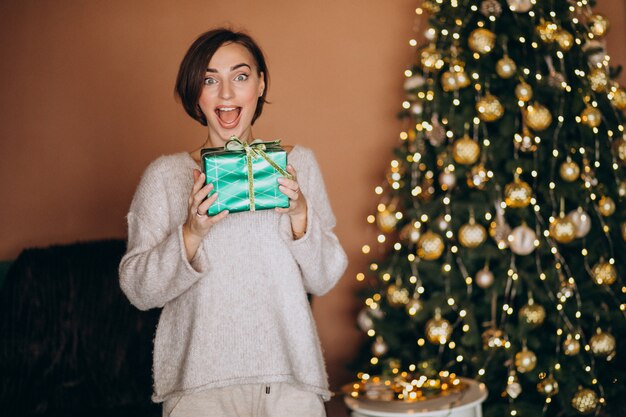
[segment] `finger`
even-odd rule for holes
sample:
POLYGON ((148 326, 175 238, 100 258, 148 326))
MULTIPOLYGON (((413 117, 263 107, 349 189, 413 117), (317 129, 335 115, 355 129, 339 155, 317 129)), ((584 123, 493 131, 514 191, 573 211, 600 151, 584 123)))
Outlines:
POLYGON ((297 192, 299 192, 299 185, 295 180, 291 180, 286 178, 279 178, 278 181, 279 184, 297 192))
POLYGON ((299 194, 297 191, 293 190, 281 185, 280 187, 279 185, 279 191, 280 191, 284 194, 291 200, 297 200, 299 196, 299 194))
POLYGON ((222 211, 216 215, 211 217, 211 220, 213 224, 214 224, 220 221, 226 217, 229 213, 229 211, 227 210, 223 210, 225 211, 222 211))
POLYGON ((202 187, 191 196, 192 201, 196 206, 200 204, 200 202, 206 198, 213 189, 214 187, 212 183, 208 183, 210 184, 207 184, 202 187))
POLYGON ((217 193, 214 193, 209 197, 201 203, 198 206, 197 211, 201 213, 206 213, 210 207, 214 204, 218 197, 217 193))
POLYGON ((286 167, 287 172, 293 176, 294 181, 297 175, 295 168, 291 165, 289 163, 286 167))
POLYGON ((288 208, 283 208, 277 207, 276 206, 275 211, 281 214, 286 214, 291 210, 288 208))
POLYGON ((195 169, 193 174, 194 176, 194 183, 192 187, 192 191, 191 194, 193 195, 197 193, 202 187, 204 183, 205 178, 205 174, 195 169))

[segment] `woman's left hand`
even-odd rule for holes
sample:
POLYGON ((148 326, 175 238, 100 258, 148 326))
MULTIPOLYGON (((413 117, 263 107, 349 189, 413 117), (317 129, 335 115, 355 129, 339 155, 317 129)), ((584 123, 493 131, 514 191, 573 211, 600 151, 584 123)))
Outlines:
POLYGON ((301 237, 306 233, 307 215, 307 203, 305 197, 301 191, 300 187, 297 181, 297 174, 292 165, 286 165, 287 172, 292 175, 292 179, 282 177, 278 179, 279 186, 279 190, 289 198, 290 203, 289 208, 276 208, 275 210, 280 213, 288 214, 290 216, 293 234, 295 239, 301 237))

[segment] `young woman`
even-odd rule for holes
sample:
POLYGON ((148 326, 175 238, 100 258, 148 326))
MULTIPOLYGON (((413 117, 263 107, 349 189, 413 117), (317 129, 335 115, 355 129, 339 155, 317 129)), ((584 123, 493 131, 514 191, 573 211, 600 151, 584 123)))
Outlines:
POLYGON ((342 275, 347 263, 345 254, 333 232, 335 222, 319 168, 311 151, 295 145, 288 155, 288 171, 294 178, 279 178, 279 190, 290 198, 289 208, 229 214, 225 211, 211 217, 206 212, 216 199, 200 171, 200 148, 223 146, 233 136, 249 142, 253 141, 252 125, 261 114, 268 88, 268 71, 262 51, 248 35, 224 29, 216 29, 203 34, 192 44, 182 61, 176 83, 176 92, 188 114, 207 128, 207 138, 199 149, 161 157, 149 165, 142 177, 128 212, 128 249, 120 264, 120 285, 131 302, 140 309, 163 308, 154 343, 154 402, 164 402, 163 415, 167 417, 221 416, 325 416, 323 401, 330 398, 321 349, 306 294, 321 295, 330 290, 342 275))

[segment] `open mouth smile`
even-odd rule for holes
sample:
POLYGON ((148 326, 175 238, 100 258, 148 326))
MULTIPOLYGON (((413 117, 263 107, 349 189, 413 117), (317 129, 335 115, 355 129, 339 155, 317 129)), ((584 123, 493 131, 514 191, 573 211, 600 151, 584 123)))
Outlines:
POLYGON ((220 106, 215 109, 215 112, 218 118, 220 125, 225 128, 233 128, 238 124, 241 112, 241 107, 233 106, 220 106))

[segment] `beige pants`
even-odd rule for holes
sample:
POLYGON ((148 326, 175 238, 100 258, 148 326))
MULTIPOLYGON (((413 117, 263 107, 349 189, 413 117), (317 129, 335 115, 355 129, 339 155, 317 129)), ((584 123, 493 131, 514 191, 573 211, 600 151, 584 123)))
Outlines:
POLYGON ((287 383, 272 383, 266 384, 240 385, 208 390, 167 400, 163 405, 163 417, 326 417, 323 401, 320 396, 314 393, 298 389, 287 383))

